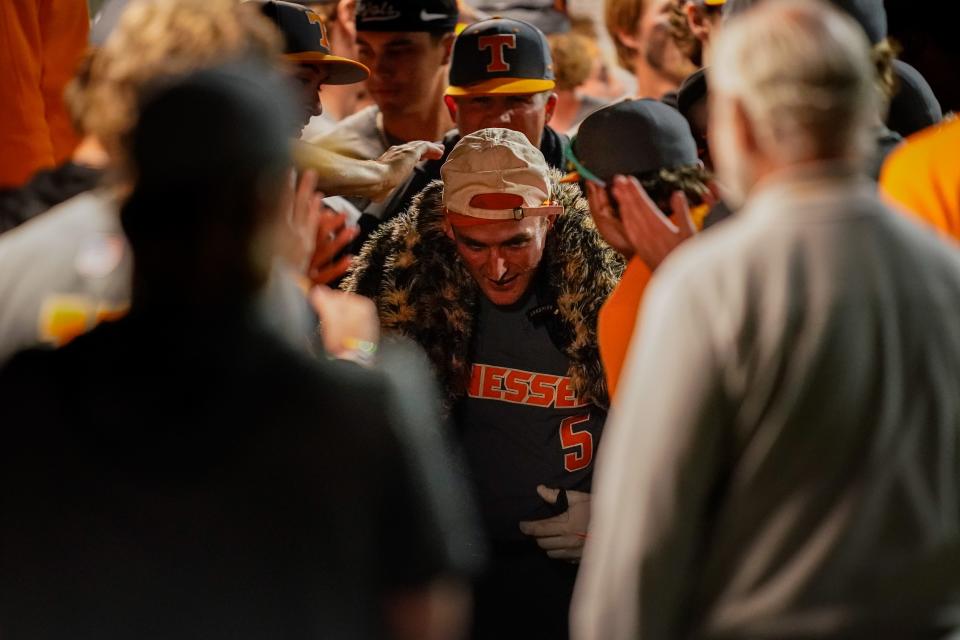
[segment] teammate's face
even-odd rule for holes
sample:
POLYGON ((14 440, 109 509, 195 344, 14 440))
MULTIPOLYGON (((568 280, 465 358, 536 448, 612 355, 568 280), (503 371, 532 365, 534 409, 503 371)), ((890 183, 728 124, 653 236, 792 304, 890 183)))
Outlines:
POLYGON ((486 297, 494 304, 500 306, 509 305, 518 301, 530 287, 542 258, 549 224, 546 218, 532 217, 516 221, 511 220, 469 227, 452 227, 447 222, 447 233, 453 240, 470 273, 486 297))
POLYGON ((385 114, 426 113, 435 109, 439 106, 431 102, 436 94, 431 90, 446 77, 446 65, 451 38, 433 38, 430 34, 422 32, 358 32, 356 41, 358 46, 358 59, 370 69, 371 74, 366 84, 373 99, 385 114))
POLYGON ((294 75, 301 88, 302 121, 304 125, 313 117, 322 114, 322 105, 320 95, 320 87, 328 78, 327 70, 317 65, 300 64, 296 67, 294 75))
POLYGON ((534 146, 539 148, 544 126, 548 123, 556 105, 557 95, 552 93, 545 97, 539 94, 458 96, 447 99, 448 107, 461 135, 467 135, 486 128, 495 127, 510 129, 523 133, 534 146))
POLYGON ((680 50, 672 36, 671 17, 673 0, 648 0, 637 28, 636 37, 636 44, 643 58, 650 67, 679 84, 685 78, 697 69, 680 50))

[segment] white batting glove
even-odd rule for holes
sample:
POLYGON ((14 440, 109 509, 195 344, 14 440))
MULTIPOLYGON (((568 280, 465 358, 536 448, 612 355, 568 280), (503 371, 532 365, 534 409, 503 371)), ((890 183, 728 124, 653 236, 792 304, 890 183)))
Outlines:
POLYGON ((548 557, 574 563, 579 562, 587 535, 590 513, 590 493, 552 488, 540 484, 537 488, 537 493, 549 504, 556 505, 560 496, 561 491, 565 491, 568 507, 566 511, 556 516, 534 521, 524 521, 519 523, 520 530, 525 534, 535 538, 538 545, 547 552, 548 557))

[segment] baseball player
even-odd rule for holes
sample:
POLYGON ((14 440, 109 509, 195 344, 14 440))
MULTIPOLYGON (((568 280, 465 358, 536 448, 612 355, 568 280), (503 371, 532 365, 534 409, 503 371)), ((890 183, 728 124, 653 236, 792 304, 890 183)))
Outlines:
POLYGON ((332 54, 324 20, 316 13, 301 5, 279 0, 269 0, 261 4, 261 12, 279 28, 284 40, 284 58, 295 66, 293 74, 302 90, 301 99, 304 126, 312 116, 321 114, 320 86, 324 84, 335 85, 352 84, 366 80, 370 74, 366 66, 359 62, 332 54))
MULTIPOLYGON (((438 141, 450 127, 451 121, 443 103, 447 67, 459 14, 456 0, 358 0, 356 10, 358 58, 369 67, 371 74, 367 85, 374 104, 342 120, 330 133, 308 140, 319 147, 347 150, 351 156, 363 159, 377 159, 392 146, 419 140, 438 141)), ((377 199, 358 195, 349 201, 361 214, 358 221, 360 233, 351 249, 356 253, 370 232, 395 213, 392 196, 377 199)), ((396 192, 402 192, 409 175, 409 169, 396 192)))
POLYGON ((376 300, 383 329, 413 338, 427 351, 440 378, 468 463, 492 550, 492 565, 476 591, 476 636, 483 638, 528 637, 563 638, 566 634, 568 603, 587 526, 593 461, 606 415, 607 395, 597 349, 596 314, 619 277, 624 263, 599 237, 577 186, 557 183, 560 177, 523 133, 507 129, 490 127, 462 137, 442 168, 442 180, 431 183, 405 215, 394 218, 368 241, 344 287, 376 300))

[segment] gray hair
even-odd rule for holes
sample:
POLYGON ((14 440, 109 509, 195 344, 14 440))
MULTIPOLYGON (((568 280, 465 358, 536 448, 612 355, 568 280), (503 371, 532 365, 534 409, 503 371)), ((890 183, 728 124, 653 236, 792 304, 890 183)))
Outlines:
POLYGON ((820 0, 781 0, 761 3, 726 23, 716 42, 713 65, 709 71, 711 90, 738 98, 755 127, 759 142, 769 152, 791 162, 868 155, 874 143, 872 129, 878 120, 879 98, 869 44, 859 26, 849 17, 820 0))

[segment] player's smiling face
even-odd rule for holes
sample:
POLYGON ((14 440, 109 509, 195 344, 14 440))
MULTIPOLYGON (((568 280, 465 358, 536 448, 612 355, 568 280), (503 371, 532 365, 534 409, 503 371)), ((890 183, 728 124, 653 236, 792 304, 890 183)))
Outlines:
POLYGON ((504 306, 514 304, 524 295, 531 285, 542 258, 549 226, 548 219, 541 217, 531 217, 516 221, 511 220, 474 226, 454 227, 446 223, 447 232, 455 244, 470 273, 486 297, 495 305, 504 306))

